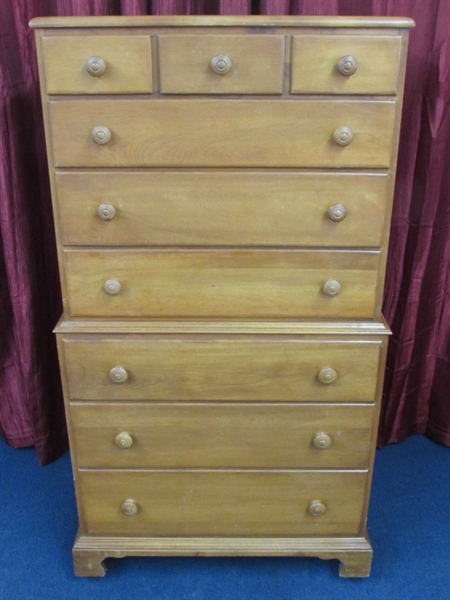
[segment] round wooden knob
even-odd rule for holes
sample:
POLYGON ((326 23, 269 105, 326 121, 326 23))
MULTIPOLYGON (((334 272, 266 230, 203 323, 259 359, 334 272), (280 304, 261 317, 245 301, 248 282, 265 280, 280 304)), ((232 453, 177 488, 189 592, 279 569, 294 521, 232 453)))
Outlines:
POLYGON ((106 294, 113 296, 119 294, 121 290, 121 286, 120 282, 114 279, 109 279, 111 280, 108 280, 104 283, 103 288, 106 294))
POLYGON ((337 222, 344 220, 347 214, 347 209, 341 204, 335 204, 328 209, 328 215, 331 220, 337 222))
POLYGON ((330 447, 331 443, 331 439, 329 435, 328 435, 324 432, 320 432, 315 435, 313 442, 314 446, 319 450, 324 450, 330 447))
POLYGON ((344 56, 339 59, 337 66, 340 73, 345 76, 350 76, 356 72, 358 65, 356 59, 352 56, 344 56))
POLYGON ((114 441, 116 446, 119 448, 124 449, 130 448, 133 444, 133 439, 131 435, 127 432, 121 432, 116 436, 114 441))
POLYGON ((324 285, 323 288, 323 293, 328 296, 331 297, 337 296, 340 292, 341 290, 341 286, 339 282, 334 280, 327 280, 324 285))
POLYGON ((97 214, 100 219, 105 221, 109 221, 113 219, 115 215, 115 209, 112 205, 108 204, 100 204, 97 210, 97 214))
POLYGON ((99 77, 105 73, 106 67, 106 63, 101 57, 97 56, 92 56, 87 59, 86 64, 86 69, 89 74, 94 77, 99 77))
POLYGON ((138 508, 136 502, 132 499, 127 499, 120 507, 123 514, 127 516, 135 516, 138 512, 138 508))
POLYGON ((232 66, 231 61, 226 55, 219 55, 212 58, 211 63, 211 67, 216 74, 223 75, 229 72, 232 66))
POLYGON ((341 127, 336 129, 333 135, 333 138, 336 143, 341 146, 347 146, 352 142, 353 138, 353 134, 351 130, 347 127, 341 127))
POLYGON ((92 131, 92 138, 95 143, 99 145, 104 145, 108 143, 111 139, 111 134, 110 130, 106 127, 102 126, 96 126, 92 131))
POLYGON ((110 380, 114 383, 119 384, 125 383, 128 379, 128 374, 126 370, 126 369, 121 366, 115 366, 110 370, 109 375, 110 380))
POLYGON ((326 385, 330 385, 334 383, 336 381, 337 377, 337 372, 333 369, 330 367, 323 367, 319 372, 317 376, 319 381, 323 384, 326 385))
POLYGON ((323 515, 326 511, 327 510, 325 505, 319 500, 313 500, 310 504, 308 510, 309 514, 313 517, 318 517, 323 515))

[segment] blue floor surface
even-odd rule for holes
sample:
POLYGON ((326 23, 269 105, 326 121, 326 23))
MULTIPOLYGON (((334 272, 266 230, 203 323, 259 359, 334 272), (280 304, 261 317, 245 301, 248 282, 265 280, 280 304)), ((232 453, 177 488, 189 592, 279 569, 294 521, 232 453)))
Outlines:
POLYGON ((117 599, 188 600, 341 600, 450 600, 450 450, 435 444, 422 436, 416 436, 404 442, 377 451, 368 527, 374 551, 371 577, 367 579, 339 579, 338 562, 304 558, 142 558, 107 559, 107 577, 100 579, 74 578, 71 551, 77 528, 77 521, 69 454, 43 469, 39 467, 33 450, 13 450, 0 439, 0 514, 1 536, 0 559, 0 600, 113 600, 117 599))

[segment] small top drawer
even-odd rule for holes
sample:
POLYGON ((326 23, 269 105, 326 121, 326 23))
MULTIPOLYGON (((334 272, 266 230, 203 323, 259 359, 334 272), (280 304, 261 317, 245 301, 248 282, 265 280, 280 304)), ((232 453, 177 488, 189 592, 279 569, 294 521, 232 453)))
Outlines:
POLYGON ((317 35, 293 36, 291 92, 303 94, 353 94, 396 95, 398 83, 398 75, 402 37, 393 36, 317 35))
POLYGON ((95 94, 152 93, 152 70, 150 36, 138 35, 105 35, 99 36, 81 35, 79 36, 46 36, 42 38, 45 75, 48 94, 95 94))
POLYGON ((283 36, 254 35, 250 36, 236 35, 166 35, 159 38, 161 90, 162 94, 282 94, 284 41, 283 36))

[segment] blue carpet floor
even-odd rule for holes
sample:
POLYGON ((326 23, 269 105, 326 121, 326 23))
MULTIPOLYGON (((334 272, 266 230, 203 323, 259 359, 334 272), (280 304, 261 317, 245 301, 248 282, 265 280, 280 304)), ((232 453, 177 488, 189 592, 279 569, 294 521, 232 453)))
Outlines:
POLYGON ((268 558, 142 558, 107 559, 107 576, 102 579, 80 579, 73 576, 71 549, 77 528, 76 511, 68 453, 49 467, 39 467, 33 450, 12 450, 0 439, 0 600, 113 600, 117 599, 188 600, 286 600, 296 599, 365 600, 448 600, 450 596, 450 451, 418 435, 401 444, 390 446, 377 452, 376 465, 368 527, 374 551, 371 577, 367 579, 339 579, 337 561, 322 561, 318 559, 268 558))

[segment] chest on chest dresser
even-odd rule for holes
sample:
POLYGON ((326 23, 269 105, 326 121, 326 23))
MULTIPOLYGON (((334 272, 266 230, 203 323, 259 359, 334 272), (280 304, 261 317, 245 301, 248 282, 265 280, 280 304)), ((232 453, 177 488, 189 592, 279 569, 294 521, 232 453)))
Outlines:
POLYGON ((366 524, 388 331, 380 315, 402 96, 409 19, 256 18, 114 18, 35 19, 40 74, 65 314, 56 328, 70 437, 80 528, 73 552, 77 575, 104 575, 103 559, 131 555, 293 555, 340 559, 342 576, 368 576, 372 554, 366 524))

